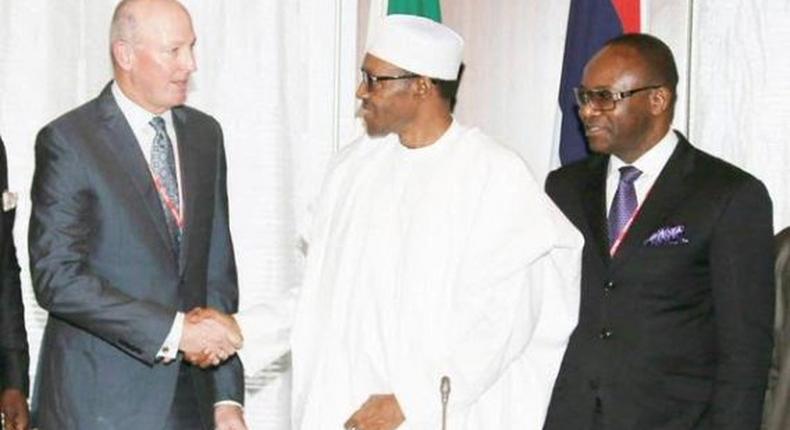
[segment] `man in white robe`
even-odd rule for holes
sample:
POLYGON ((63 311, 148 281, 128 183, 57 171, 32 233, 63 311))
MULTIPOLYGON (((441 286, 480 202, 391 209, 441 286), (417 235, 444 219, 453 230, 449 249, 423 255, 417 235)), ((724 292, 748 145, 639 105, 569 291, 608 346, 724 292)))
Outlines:
POLYGON ((299 294, 291 341, 293 365, 293 429, 308 430, 442 429, 441 377, 447 376, 452 384, 447 407, 447 429, 540 429, 563 353, 578 316, 582 237, 546 196, 519 157, 474 128, 465 127, 451 116, 451 102, 459 73, 463 40, 449 28, 421 17, 388 16, 367 51, 362 69, 363 81, 357 90, 368 135, 342 149, 330 167, 306 238, 308 245, 305 279, 299 294))

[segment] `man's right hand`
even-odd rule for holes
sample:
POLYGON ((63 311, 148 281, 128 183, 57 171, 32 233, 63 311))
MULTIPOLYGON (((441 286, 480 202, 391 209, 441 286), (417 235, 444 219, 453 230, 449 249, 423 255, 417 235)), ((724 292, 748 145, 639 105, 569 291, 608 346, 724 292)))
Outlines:
POLYGON ((187 361, 202 368, 218 365, 236 353, 244 345, 240 330, 233 317, 209 308, 196 308, 185 315, 184 324, 179 350, 183 352, 187 361))

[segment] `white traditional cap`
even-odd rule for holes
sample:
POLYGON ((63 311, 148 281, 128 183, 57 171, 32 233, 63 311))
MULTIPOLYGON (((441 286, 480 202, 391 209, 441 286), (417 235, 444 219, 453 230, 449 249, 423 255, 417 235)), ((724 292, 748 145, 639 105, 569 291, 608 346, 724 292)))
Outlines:
POLYGON ((448 27, 426 18, 408 15, 389 15, 382 20, 377 32, 373 36, 368 45, 367 52, 372 55, 410 72, 420 75, 439 79, 452 81, 457 79, 462 59, 462 54, 464 41, 461 36, 448 27))

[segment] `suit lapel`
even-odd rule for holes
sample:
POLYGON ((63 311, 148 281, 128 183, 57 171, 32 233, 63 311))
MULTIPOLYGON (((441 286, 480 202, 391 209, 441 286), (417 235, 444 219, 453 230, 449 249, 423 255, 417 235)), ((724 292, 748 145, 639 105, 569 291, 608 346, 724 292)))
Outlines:
POLYGON ((99 105, 102 137, 102 141, 109 145, 119 164, 128 176, 133 186, 141 196, 141 200, 150 218, 164 245, 172 251, 173 247, 160 201, 151 176, 150 170, 132 130, 126 119, 114 99, 109 85, 107 85, 99 97, 99 105))
POLYGON ((585 213, 585 219, 588 220, 590 230, 594 238, 594 242, 597 247, 603 261, 605 262, 609 261, 607 215, 605 194, 606 190, 606 176, 608 164, 608 157, 602 156, 592 156, 596 158, 591 159, 590 174, 586 182, 586 186, 582 200, 585 213))
POLYGON ((648 194, 618 251, 612 258, 612 268, 616 269, 642 248, 644 242, 667 218, 677 206, 691 190, 688 184, 687 175, 692 171, 693 157, 692 148, 686 139, 679 135, 679 142, 648 194))

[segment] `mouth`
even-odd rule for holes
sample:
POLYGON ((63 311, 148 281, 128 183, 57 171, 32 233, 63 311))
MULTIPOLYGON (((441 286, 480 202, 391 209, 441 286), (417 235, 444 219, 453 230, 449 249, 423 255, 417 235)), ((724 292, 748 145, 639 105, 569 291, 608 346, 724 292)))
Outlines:
POLYGON ((368 105, 364 103, 359 107, 357 114, 361 117, 365 117, 371 115, 372 112, 369 105, 368 105))
POLYGON ((176 81, 171 82, 175 87, 181 91, 186 92, 188 88, 188 80, 180 80, 176 81))
POLYGON ((602 134, 607 132, 607 129, 599 125, 595 125, 591 124, 589 125, 585 125, 585 128, 584 126, 586 136, 590 137, 602 134))

